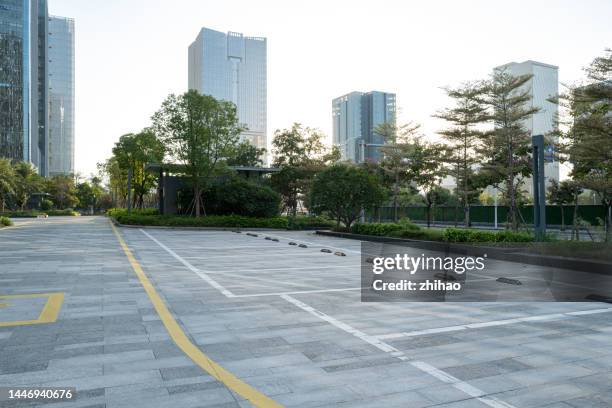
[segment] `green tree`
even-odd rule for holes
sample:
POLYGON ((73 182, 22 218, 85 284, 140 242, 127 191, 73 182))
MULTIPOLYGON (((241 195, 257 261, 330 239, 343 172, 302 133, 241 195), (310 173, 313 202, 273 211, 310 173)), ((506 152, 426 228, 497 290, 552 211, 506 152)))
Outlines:
POLYGON ((101 178, 106 180, 107 187, 110 194, 110 200, 111 204, 109 208, 120 206, 121 207, 126 206, 127 196, 127 171, 120 167, 116 157, 112 156, 104 162, 97 164, 99 175, 100 173, 101 178))
POLYGON ((272 143, 274 159, 272 165, 280 170, 271 175, 271 186, 282 196, 283 209, 292 216, 296 216, 299 203, 310 189, 313 176, 327 165, 340 159, 338 149, 327 150, 323 143, 323 134, 316 130, 294 123, 291 129, 276 130, 272 143))
POLYGON ((483 156, 484 162, 480 171, 487 173, 489 181, 503 192, 508 202, 508 226, 513 230, 518 230, 518 198, 523 178, 531 175, 531 135, 524 125, 525 121, 540 109, 530 105, 531 96, 527 86, 532 77, 531 75, 512 76, 504 70, 496 70, 484 88, 483 103, 488 107, 493 126, 492 130, 483 134, 479 152, 483 156))
POLYGON ((247 141, 242 141, 230 152, 230 156, 226 160, 226 164, 229 166, 257 167, 263 165, 263 157, 266 152, 266 148, 258 148, 247 141))
POLYGON ((449 172, 456 180, 456 191, 464 211, 464 223, 466 227, 470 227, 470 204, 476 200, 481 190, 474 182, 474 166, 480 162, 479 147, 483 134, 477 127, 488 119, 487 107, 483 102, 482 97, 485 89, 481 83, 466 83, 460 87, 452 89, 447 87, 446 94, 454 100, 454 106, 439 112, 433 116, 443 119, 449 123, 450 127, 439 132, 446 140, 449 148, 448 161, 450 165, 449 172))
POLYGON ((231 152, 235 150, 239 140, 239 135, 245 128, 239 124, 235 105, 230 102, 217 100, 210 95, 202 95, 193 89, 181 95, 171 94, 162 104, 161 108, 153 115, 153 128, 164 144, 173 158, 183 165, 182 170, 191 184, 194 196, 192 209, 194 214, 199 217, 203 208, 202 192, 210 182, 221 159, 231 156, 231 152))
POLYGON ((15 163, 14 167, 15 178, 14 189, 14 193, 15 201, 20 210, 24 210, 32 194, 41 191, 43 180, 38 174, 34 166, 28 162, 23 161, 15 163))
POLYGON ((149 193, 155 185, 156 179, 156 175, 146 170, 146 165, 153 163, 162 163, 165 153, 165 149, 164 145, 157 137, 151 129, 146 129, 136 134, 128 134, 121 136, 113 149, 113 154, 116 159, 119 166, 123 171, 132 171, 132 187, 134 191, 132 206, 142 208, 144 195, 149 193))
POLYGON ((595 191, 606 208, 606 213, 604 225, 606 230, 605 239, 609 241, 612 228, 612 221, 610 216, 612 204, 612 102, 612 50, 608 49, 603 56, 596 58, 586 70, 587 76, 587 83, 580 86, 570 87, 569 92, 561 98, 568 111, 569 119, 565 122, 568 126, 567 132, 561 134, 565 141, 561 147, 561 151, 573 166, 570 176, 585 188, 595 191))
POLYGON ((78 202, 75 180, 72 175, 57 175, 46 180, 47 188, 47 192, 52 195, 55 206, 59 209, 73 208, 78 202))
POLYGON ((394 210, 394 221, 397 222, 398 218, 398 200, 400 196, 401 189, 409 180, 409 171, 411 164, 410 160, 415 148, 415 142, 419 137, 418 133, 420 125, 410 122, 406 124, 398 126, 392 123, 383 123, 376 128, 375 132, 383 137, 384 141, 384 146, 380 148, 383 157, 381 161, 381 167, 388 175, 392 183, 392 203, 394 210))
POLYGON ((7 205, 10 200, 13 196, 15 192, 15 173, 9 159, 0 158, 0 212, 4 212, 7 205))
POLYGON ((363 210, 370 210, 381 204, 384 198, 384 192, 379 179, 362 167, 344 163, 339 163, 326 168, 315 176, 309 197, 311 210, 317 214, 327 213, 336 221, 338 228, 341 221, 348 230, 357 219, 363 210))
POLYGON ((574 198, 571 189, 571 182, 567 181, 560 183, 556 180, 552 179, 549 187, 548 188, 548 201, 552 204, 560 206, 561 218, 561 231, 565 231, 565 226, 564 205, 570 204, 574 202, 574 198))

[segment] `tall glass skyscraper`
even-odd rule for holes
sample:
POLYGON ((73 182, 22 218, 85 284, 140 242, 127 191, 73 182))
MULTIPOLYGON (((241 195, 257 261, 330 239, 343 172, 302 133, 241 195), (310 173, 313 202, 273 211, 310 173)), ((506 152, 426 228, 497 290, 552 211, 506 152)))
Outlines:
POLYGON ((74 80, 75 55, 74 50, 74 20, 70 18, 51 16, 49 20, 49 132, 48 140, 49 175, 74 174, 74 97, 75 93, 74 80))
POLYGON ((38 167, 40 174, 48 175, 47 139, 48 135, 48 80, 47 51, 48 13, 46 0, 3 0, 0 4, 0 84, 0 157, 29 161, 38 167))
POLYGON ((379 147, 384 143, 383 137, 375 132, 378 126, 384 123, 396 124, 396 94, 377 91, 372 91, 367 93, 353 92, 334 99, 332 103, 333 137, 333 144, 339 148, 343 160, 348 160, 357 163, 368 161, 378 162, 381 158, 379 147))
POLYGON ((257 37, 246 37, 239 33, 232 32, 224 33, 206 28, 202 28, 196 39, 189 47, 188 76, 188 87, 201 93, 210 95, 216 98, 236 103, 240 123, 247 125, 248 129, 241 136, 243 140, 247 140, 257 147, 267 147, 267 43, 265 38, 257 37))

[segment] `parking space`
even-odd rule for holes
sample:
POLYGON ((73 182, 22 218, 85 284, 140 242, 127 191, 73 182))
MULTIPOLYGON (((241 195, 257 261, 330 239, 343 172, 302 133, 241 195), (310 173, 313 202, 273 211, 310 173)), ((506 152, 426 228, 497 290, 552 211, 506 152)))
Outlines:
MULTIPOLYGON (((41 293, 63 293, 64 300, 56 322, 0 328, 0 385, 58 385, 78 387, 79 400, 47 406, 166 407, 222 407, 276 404, 299 407, 427 407, 579 407, 612 405, 612 308, 608 303, 413 303, 361 303, 360 298, 360 243, 306 232, 252 231, 247 232, 122 228, 115 233, 105 218, 38 220, 22 227, 0 231, 0 305, 4 296, 41 293)), ((529 278, 531 266, 494 260, 488 270, 468 279, 493 279, 502 275, 529 278)), ((0 316, 35 316, 35 305, 0 307, 0 316)))

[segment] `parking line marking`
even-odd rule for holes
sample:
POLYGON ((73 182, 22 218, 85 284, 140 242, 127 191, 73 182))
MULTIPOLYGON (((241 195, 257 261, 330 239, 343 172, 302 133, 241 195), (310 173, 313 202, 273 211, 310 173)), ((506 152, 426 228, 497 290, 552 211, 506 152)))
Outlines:
MULTIPOLYGON (((378 336, 371 336, 351 326, 308 305, 288 295, 282 295, 281 297, 290 303, 316 317, 327 322, 340 329, 362 340, 384 352, 389 354, 403 361, 407 361, 411 359, 402 351, 384 342, 378 336)), ((412 366, 450 385, 485 404, 493 408, 515 408, 515 407, 494 397, 486 396, 485 392, 438 369, 431 365, 421 361, 409 361, 412 366)))
POLYGON ((233 297, 240 298, 252 297, 275 296, 279 296, 297 294, 321 293, 351 291, 363 289, 360 287, 351 287, 349 288, 345 288, 323 289, 317 289, 300 291, 278 292, 263 293, 251 294, 238 295, 234 294, 233 297))
MULTIPOLYGON (((232 391, 249 401, 257 407, 275 408, 283 406, 241 380, 211 359, 189 340, 189 339, 161 298, 115 226, 111 223, 111 227, 121 246, 131 266, 148 296, 170 336, 175 343, 188 357, 209 374, 223 384, 232 391)), ((157 242, 163 248, 162 244, 149 236, 153 240, 157 242)), ((146 235, 150 235, 145 232, 141 230, 146 235)))
POLYGON ((233 293, 224 287, 209 276, 178 255, 171 249, 159 241, 144 230, 140 229, 138 230, 154 242, 190 270, 195 273, 208 283, 227 297, 236 297, 233 293))
POLYGON ((536 322, 557 320, 569 317, 612 312, 612 308, 597 309, 551 314, 530 316, 508 319, 490 321, 477 323, 473 323, 429 329, 406 332, 384 334, 376 336, 378 339, 385 340, 424 335, 446 332, 462 331, 468 329, 474 329, 499 326, 520 323, 536 322))
POLYGON ((13 321, 5 322, 0 322, 0 327, 7 327, 38 324, 51 323, 56 321, 59 315, 64 298, 64 293, 56 292, 58 293, 20 294, 22 295, 6 295, 0 296, 0 301, 3 299, 17 299, 40 298, 47 298, 47 300, 41 311, 37 319, 33 320, 13 321))

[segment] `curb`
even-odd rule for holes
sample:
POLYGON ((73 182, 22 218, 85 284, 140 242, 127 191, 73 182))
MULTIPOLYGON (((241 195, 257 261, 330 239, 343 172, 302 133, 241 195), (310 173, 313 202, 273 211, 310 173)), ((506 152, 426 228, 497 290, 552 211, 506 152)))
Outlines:
POLYGON ((612 263, 602 261, 588 260, 577 258, 543 255, 521 252, 521 248, 502 248, 430 241, 416 240, 392 237, 376 236, 328 231, 317 231, 316 234, 320 235, 364 241, 386 243, 395 243, 407 246, 424 249, 463 255, 481 255, 485 250, 488 258, 493 259, 549 267, 585 272, 604 275, 612 275, 612 263))

